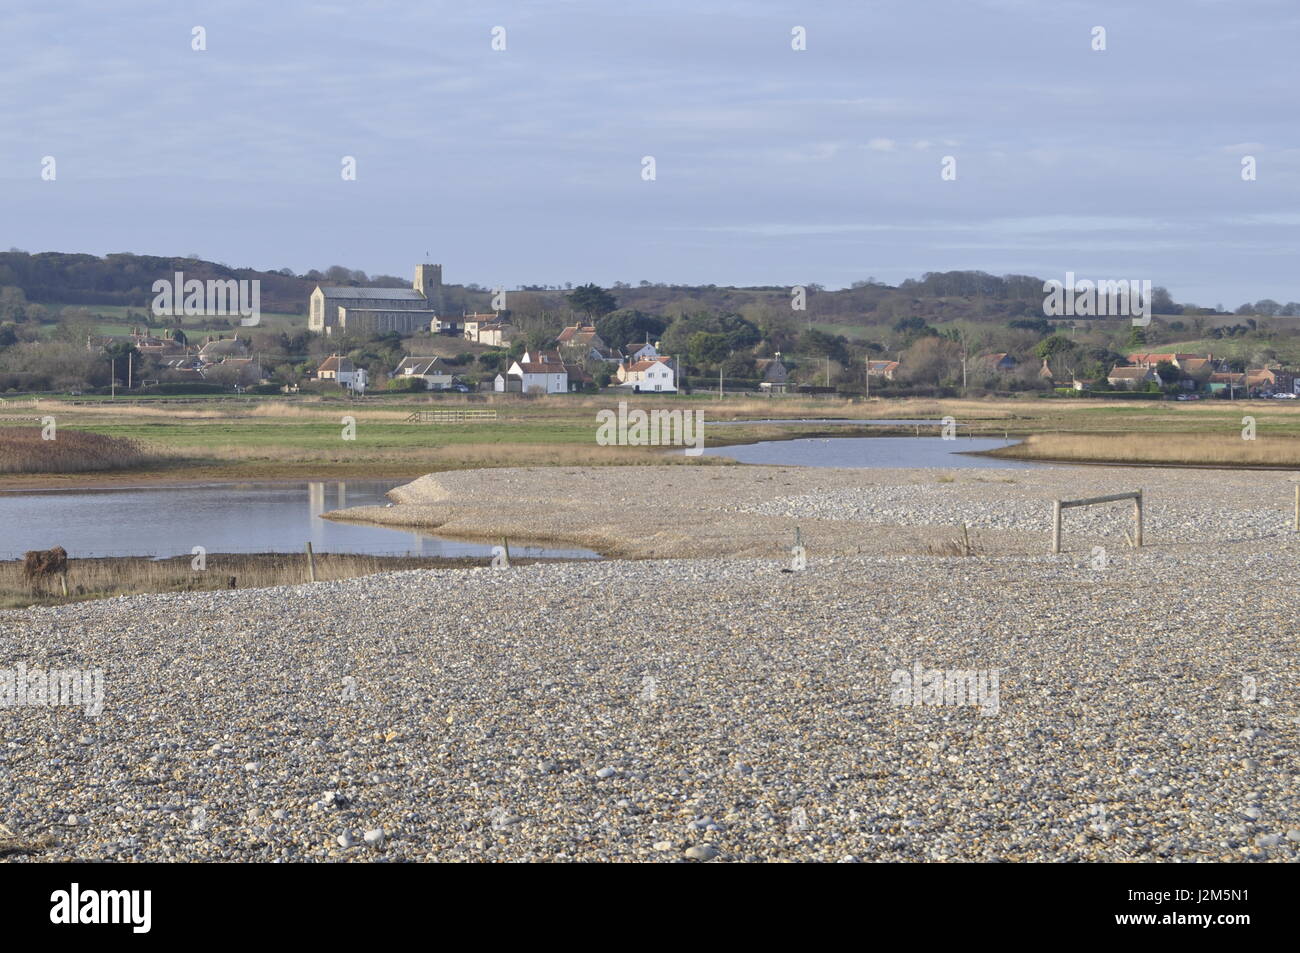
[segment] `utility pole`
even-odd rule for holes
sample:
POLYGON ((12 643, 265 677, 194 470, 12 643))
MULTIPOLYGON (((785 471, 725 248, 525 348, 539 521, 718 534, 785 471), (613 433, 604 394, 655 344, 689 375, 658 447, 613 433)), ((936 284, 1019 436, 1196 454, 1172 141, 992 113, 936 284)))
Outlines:
POLYGON ((111 397, 115 399, 115 385, 116 381, 115 374, 115 358, 112 358, 110 364, 110 381, 111 397))
POLYGON ((133 383, 133 352, 128 353, 128 392, 132 389, 133 383))
POLYGON ((870 367, 871 361, 869 353, 864 359, 865 373, 865 398, 870 399, 870 367))
POLYGON ((723 398, 723 371, 720 363, 719 370, 719 388, 718 393, 720 402, 723 398))

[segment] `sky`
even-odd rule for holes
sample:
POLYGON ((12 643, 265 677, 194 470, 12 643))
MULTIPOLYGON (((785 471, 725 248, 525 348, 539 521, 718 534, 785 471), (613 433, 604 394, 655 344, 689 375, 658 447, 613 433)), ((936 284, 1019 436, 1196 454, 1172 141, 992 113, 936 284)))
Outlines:
POLYGON ((1292 0, 1149 0, 1126 3, 1065 0, 827 0, 798 3, 716 0, 494 2, 245 0, 4 0, 0 57, 0 248, 199 256, 239 267, 323 269, 333 264, 406 277, 418 261, 442 262, 445 281, 491 287, 594 282, 842 286, 871 278, 893 284, 929 271, 968 269, 1056 277, 1152 279, 1180 301, 1233 306, 1262 298, 1300 301, 1300 74, 1300 4, 1292 0), (355 158, 356 179, 343 178, 344 156, 355 158), (1243 179, 1243 157, 1254 157, 1255 179, 1243 179), (202 26, 206 49, 195 50, 194 28, 202 26))

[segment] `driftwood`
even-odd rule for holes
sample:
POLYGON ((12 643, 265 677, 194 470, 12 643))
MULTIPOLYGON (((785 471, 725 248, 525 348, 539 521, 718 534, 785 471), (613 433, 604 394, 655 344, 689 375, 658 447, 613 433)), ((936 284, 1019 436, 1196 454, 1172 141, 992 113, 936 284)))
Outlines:
POLYGON ((24 578, 30 583, 34 583, 39 579, 56 575, 66 576, 68 567, 66 550, 57 546, 51 549, 42 551, 29 551, 25 553, 23 570, 24 578))

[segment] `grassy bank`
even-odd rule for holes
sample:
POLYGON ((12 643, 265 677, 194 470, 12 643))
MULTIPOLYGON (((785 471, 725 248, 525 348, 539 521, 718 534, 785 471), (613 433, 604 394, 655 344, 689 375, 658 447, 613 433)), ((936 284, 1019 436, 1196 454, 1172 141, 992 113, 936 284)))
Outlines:
MULTIPOLYGON (((98 472, 58 472, 59 466, 0 475, 0 489, 203 481, 336 479, 387 476, 402 480, 431 472, 503 466, 718 465, 717 459, 663 453, 660 447, 597 446, 596 413, 626 400, 632 407, 700 410, 707 421, 740 421, 740 425, 708 428, 707 446, 809 436, 916 433, 913 424, 891 430, 811 423, 792 427, 745 422, 768 418, 955 419, 959 436, 1097 437, 1074 445, 1071 454, 1056 459, 1125 460, 1113 439, 1133 434, 1159 437, 1171 463, 1197 458, 1195 451, 1173 454, 1168 448, 1199 437, 1225 437, 1215 464, 1257 466, 1275 440, 1300 437, 1300 407, 1273 401, 1207 401, 1195 403, 1025 399, 979 400, 871 400, 729 397, 723 400, 704 394, 686 398, 618 395, 529 399, 503 395, 484 398, 379 395, 358 401, 323 397, 52 401, 22 405, 23 414, 55 417, 61 436, 77 431, 131 442, 144 457, 126 469, 98 472), (452 424, 408 423, 413 410, 468 408, 496 410, 497 420, 452 424), (1259 437, 1254 449, 1239 438, 1244 415, 1256 417, 1259 437)), ((1020 452, 1039 452, 1033 443, 1020 452)))

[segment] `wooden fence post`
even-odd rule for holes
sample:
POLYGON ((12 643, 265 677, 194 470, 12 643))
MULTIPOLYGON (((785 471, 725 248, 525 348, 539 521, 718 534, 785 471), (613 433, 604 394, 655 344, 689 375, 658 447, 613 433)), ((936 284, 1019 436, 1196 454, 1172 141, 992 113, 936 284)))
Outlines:
POLYGON ((1143 492, 1140 490, 1077 500, 1065 500, 1057 499, 1053 501, 1053 527, 1052 554, 1059 553, 1062 528, 1061 511, 1066 508, 1095 505, 1105 503, 1117 502, 1129 499, 1134 500, 1134 531, 1131 537, 1126 529, 1125 536, 1130 539, 1132 547, 1137 548, 1143 546, 1143 492))
POLYGON ((311 542, 307 542, 305 548, 310 582, 316 582, 316 577, 313 548, 311 542))
POLYGON ((1134 548, 1141 548, 1143 544, 1143 504, 1142 491, 1138 490, 1134 498, 1135 506, 1134 517, 1135 515, 1135 525, 1134 548))
POLYGON ((1295 484, 1295 496, 1293 522, 1293 531, 1300 534, 1300 481, 1295 484))

